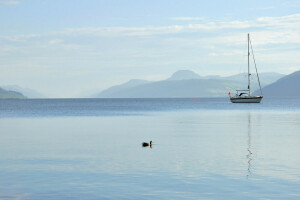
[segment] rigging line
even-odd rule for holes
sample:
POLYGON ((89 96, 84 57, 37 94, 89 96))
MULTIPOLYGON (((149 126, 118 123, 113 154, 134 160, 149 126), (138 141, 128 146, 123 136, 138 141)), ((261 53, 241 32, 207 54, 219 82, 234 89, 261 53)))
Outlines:
POLYGON ((259 77, 257 69, 254 55, 252 46, 251 39, 249 40, 250 42, 251 50, 253 58, 256 71, 257 76, 260 89, 261 95, 263 95, 261 86, 259 77))

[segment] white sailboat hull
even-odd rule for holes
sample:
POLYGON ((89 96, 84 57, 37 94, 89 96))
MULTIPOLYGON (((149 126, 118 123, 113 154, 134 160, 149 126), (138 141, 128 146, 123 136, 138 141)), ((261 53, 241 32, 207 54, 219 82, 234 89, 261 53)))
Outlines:
POLYGON ((231 102, 234 103, 260 103, 263 97, 264 96, 245 96, 247 97, 243 96, 245 97, 230 97, 231 102))

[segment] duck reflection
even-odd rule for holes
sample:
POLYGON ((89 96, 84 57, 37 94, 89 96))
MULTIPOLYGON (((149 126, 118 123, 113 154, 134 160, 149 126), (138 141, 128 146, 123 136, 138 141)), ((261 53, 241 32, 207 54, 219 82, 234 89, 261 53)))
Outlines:
POLYGON ((247 143, 248 149, 247 147, 248 154, 246 156, 248 160, 248 167, 247 172, 248 170, 247 178, 247 180, 252 173, 251 170, 251 163, 253 159, 251 148, 251 115, 252 114, 248 113, 248 139, 247 143))

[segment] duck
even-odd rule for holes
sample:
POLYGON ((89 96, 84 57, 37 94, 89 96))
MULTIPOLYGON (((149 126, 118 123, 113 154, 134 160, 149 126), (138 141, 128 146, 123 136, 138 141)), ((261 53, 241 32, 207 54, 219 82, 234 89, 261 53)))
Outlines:
POLYGON ((143 142, 142 145, 143 147, 147 147, 148 146, 152 147, 152 141, 150 141, 150 143, 143 142))

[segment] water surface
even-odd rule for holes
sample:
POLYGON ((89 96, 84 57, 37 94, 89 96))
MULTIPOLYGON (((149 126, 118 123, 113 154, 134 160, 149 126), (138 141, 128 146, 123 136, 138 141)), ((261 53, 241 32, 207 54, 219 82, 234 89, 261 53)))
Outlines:
POLYGON ((178 99, 61 99, 39 100, 28 100, 0 101, 0 199, 300 199, 300 160, 298 155, 300 151, 300 103, 299 99, 264 99, 261 104, 232 104, 226 99, 178 99), (152 148, 141 148, 141 142, 150 140, 154 143, 152 148))

